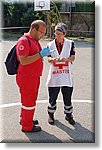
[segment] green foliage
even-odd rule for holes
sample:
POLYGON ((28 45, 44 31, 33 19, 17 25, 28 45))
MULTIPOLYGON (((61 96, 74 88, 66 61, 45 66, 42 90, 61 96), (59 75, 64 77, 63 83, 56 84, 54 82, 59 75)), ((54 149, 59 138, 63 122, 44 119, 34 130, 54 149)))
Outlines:
POLYGON ((4 26, 7 26, 11 24, 10 20, 12 19, 14 6, 11 4, 7 3, 3 3, 3 16, 4 22, 4 26))
POLYGON ((3 15, 4 23, 4 27, 9 26, 29 26, 33 20, 40 19, 44 19, 42 12, 35 12, 34 9, 33 3, 13 3, 15 4, 9 3, 3 3, 3 15))
POLYGON ((56 2, 51 2, 51 12, 50 10, 52 18, 52 22, 58 23, 56 22, 62 22, 62 20, 61 16, 59 12, 60 8, 62 5, 62 3, 57 3, 59 2, 54 3, 56 2))
POLYGON ((25 2, 27 3, 17 3, 11 4, 13 3, 6 2, 4 3, 3 1, 3 15, 4 23, 4 27, 9 26, 29 26, 33 20, 40 19, 44 20, 45 22, 46 20, 46 18, 47 14, 51 14, 49 15, 51 22, 60 22, 62 20, 60 15, 59 10, 61 6, 61 3, 59 3, 51 2, 51 10, 49 11, 34 11, 34 5, 33 1, 32 3, 25 2))
POLYGON ((76 11, 79 12, 94 12, 95 10, 95 2, 76 2, 76 11))
POLYGON ((43 19, 42 13, 40 12, 35 13, 37 12, 33 12, 35 11, 29 8, 27 11, 28 12, 24 12, 20 20, 22 24, 22 26, 29 26, 31 22, 37 19, 43 19))

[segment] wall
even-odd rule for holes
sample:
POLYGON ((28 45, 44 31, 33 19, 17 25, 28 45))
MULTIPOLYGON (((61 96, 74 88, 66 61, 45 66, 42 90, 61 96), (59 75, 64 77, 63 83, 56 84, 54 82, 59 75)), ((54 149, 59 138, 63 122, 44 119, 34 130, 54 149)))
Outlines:
POLYGON ((62 19, 63 22, 67 25, 68 29, 67 35, 70 36, 81 36, 90 37, 94 37, 95 33, 94 30, 95 32, 95 13, 89 12, 91 13, 85 12, 81 12, 83 13, 79 12, 78 13, 72 12, 74 13, 69 14, 71 13, 61 13, 62 19))

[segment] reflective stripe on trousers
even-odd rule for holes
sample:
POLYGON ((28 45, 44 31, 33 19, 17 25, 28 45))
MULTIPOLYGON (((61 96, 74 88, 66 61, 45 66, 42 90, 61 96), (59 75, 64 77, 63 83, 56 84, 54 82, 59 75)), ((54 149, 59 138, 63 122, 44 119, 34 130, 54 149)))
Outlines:
POLYGON ((64 106, 64 112, 65 114, 69 114, 73 112, 73 107, 71 106, 64 106))
POLYGON ((23 105, 21 107, 26 110, 32 110, 36 108, 36 106, 27 107, 23 105))
MULTIPOLYGON (((64 112, 65 114, 69 114, 73 112, 73 108, 71 104, 71 106, 65 106, 64 104, 64 112)), ((48 108, 48 113, 54 113, 55 112, 57 107, 56 104, 53 106, 49 105, 48 108)))
POLYGON ((52 107, 50 103, 48 107, 48 113, 54 113, 56 110, 56 104, 53 106, 52 107))

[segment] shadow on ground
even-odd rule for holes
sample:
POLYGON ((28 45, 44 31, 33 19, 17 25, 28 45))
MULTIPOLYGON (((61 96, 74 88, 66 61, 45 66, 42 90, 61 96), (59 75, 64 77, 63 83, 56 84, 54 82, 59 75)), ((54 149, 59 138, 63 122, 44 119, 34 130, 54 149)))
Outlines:
POLYGON ((80 123, 76 122, 76 123, 73 127, 75 128, 73 129, 72 129, 67 126, 66 126, 57 120, 56 119, 55 125, 59 128, 64 131, 68 134, 69 137, 70 135, 70 140, 76 143, 94 143, 95 141, 95 134, 91 131, 81 125, 80 123))

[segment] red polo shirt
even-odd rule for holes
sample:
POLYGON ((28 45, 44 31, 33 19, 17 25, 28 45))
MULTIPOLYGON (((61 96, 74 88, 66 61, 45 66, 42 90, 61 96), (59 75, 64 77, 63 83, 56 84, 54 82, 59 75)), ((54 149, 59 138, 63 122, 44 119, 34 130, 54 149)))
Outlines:
MULTIPOLYGON (((16 48, 17 50, 17 56, 30 56, 40 52, 41 48, 41 46, 39 42, 35 40, 30 36, 29 37, 28 33, 23 34, 26 36, 23 36, 18 40, 16 48), (29 39, 30 43, 28 42, 27 38, 29 39)), ((17 74, 19 74, 23 76, 33 76, 38 77, 42 75, 43 63, 42 58, 39 59, 32 63, 27 65, 24 65, 20 64, 18 69, 17 74)), ((19 60, 19 57, 18 58, 19 60)))

